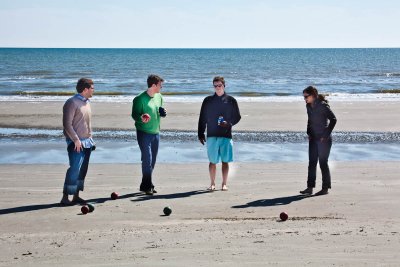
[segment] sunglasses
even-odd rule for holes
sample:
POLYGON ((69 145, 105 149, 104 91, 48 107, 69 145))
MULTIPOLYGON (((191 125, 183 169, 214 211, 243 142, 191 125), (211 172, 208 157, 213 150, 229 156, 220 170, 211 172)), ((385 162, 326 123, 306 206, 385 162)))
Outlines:
POLYGON ((312 95, 304 95, 304 99, 306 99, 312 95))
POLYGON ((213 84, 214 88, 219 88, 223 86, 223 84, 216 84, 218 85, 214 84, 214 86, 213 84))

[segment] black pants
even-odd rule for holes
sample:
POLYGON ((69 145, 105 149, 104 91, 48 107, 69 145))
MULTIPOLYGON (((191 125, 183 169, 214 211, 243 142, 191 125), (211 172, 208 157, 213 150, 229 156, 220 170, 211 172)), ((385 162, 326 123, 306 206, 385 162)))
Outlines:
POLYGON ((328 164, 328 160, 332 144, 332 139, 330 138, 323 141, 313 139, 309 141, 309 156, 308 177, 307 186, 314 189, 316 182, 316 176, 317 166, 318 160, 321 169, 322 175, 322 188, 327 189, 331 188, 331 177, 329 168, 328 164))

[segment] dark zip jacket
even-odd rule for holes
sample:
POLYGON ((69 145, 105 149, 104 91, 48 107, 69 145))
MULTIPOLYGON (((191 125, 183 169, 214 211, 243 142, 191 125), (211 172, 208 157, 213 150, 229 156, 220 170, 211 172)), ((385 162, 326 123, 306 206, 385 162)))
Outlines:
POLYGON ((238 105, 236 100, 234 97, 230 96, 225 93, 225 94, 220 97, 216 94, 206 97, 203 101, 201 108, 198 125, 198 135, 199 139, 205 138, 204 132, 207 127, 207 137, 221 137, 232 138, 232 126, 236 124, 240 121, 241 117, 238 105), (229 123, 230 127, 225 128, 218 125, 218 120, 219 116, 223 116, 224 120, 229 123))
POLYGON ((335 116, 327 102, 321 101, 317 99, 314 104, 314 107, 309 104, 306 105, 308 117, 307 130, 307 134, 312 138, 330 138, 333 130, 336 124, 337 120, 335 116), (329 124, 327 123, 329 119, 329 124))

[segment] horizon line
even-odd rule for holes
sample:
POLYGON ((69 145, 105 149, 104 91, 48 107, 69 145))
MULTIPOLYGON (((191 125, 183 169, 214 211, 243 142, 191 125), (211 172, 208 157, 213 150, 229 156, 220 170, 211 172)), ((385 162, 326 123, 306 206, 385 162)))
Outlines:
POLYGON ((20 46, 0 46, 0 49, 172 49, 229 49, 399 49, 400 47, 391 46, 383 47, 377 47, 379 46, 373 47, 46 47, 34 46, 30 47, 20 46))

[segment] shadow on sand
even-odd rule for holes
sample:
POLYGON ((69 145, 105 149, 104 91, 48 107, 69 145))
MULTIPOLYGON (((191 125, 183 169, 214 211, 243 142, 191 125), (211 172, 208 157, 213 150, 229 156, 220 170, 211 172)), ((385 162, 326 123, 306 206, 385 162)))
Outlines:
POLYGON ((156 194, 151 196, 147 195, 142 195, 135 199, 130 200, 134 202, 142 201, 158 199, 174 199, 191 197, 191 196, 203 194, 210 193, 210 191, 204 190, 197 190, 193 191, 178 193, 168 194, 160 195, 156 194))
POLYGON ((264 199, 253 201, 243 205, 240 205, 232 206, 232 208, 240 208, 259 207, 278 206, 283 205, 287 205, 293 202, 299 201, 313 196, 307 195, 294 195, 292 196, 283 197, 268 199, 264 199))
MULTIPOLYGON (((42 210, 59 207, 66 207, 58 203, 54 203, 50 204, 39 204, 23 206, 11 208, 3 209, 0 210, 0 215, 15 213, 28 212, 33 211, 42 210)), ((101 198, 87 199, 86 202, 89 203, 97 204, 104 203, 111 200, 110 196, 109 197, 101 198)), ((141 193, 134 193, 122 195, 117 199, 122 199, 134 197, 143 195, 143 193, 139 192, 141 193)), ((79 205, 81 204, 77 204, 75 205, 79 205)))

